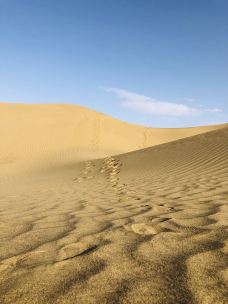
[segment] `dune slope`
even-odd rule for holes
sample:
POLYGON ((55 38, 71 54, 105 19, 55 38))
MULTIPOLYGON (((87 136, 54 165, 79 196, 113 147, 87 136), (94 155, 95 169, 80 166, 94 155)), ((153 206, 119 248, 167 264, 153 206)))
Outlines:
POLYGON ((136 151, 115 156, 58 166, 54 163, 48 170, 36 168, 26 182, 17 180, 21 187, 16 187, 14 178, 7 180, 2 188, 0 198, 1 207, 0 212, 0 302, 4 304, 19 303, 126 303, 175 304, 180 303, 225 304, 228 300, 228 199, 228 127, 221 129, 136 151))
POLYGON ((56 159, 58 163, 62 160, 74 161, 98 158, 131 151, 198 134, 223 127, 222 125, 203 127, 176 129, 164 129, 148 128, 126 123, 80 106, 72 105, 22 104, 0 103, 0 132, 1 138, 0 163, 15 163, 21 161, 27 162, 42 158, 42 163, 46 158, 48 161, 56 159))

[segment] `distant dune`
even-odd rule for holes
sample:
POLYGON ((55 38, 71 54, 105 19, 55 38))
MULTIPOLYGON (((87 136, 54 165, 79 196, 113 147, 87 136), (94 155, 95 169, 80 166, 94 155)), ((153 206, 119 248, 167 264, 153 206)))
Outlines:
POLYGON ((36 105, 0 104, 0 278, 0 302, 4 304, 47 304, 61 303, 66 304, 107 304, 111 303, 136 304, 228 304, 228 126, 224 125, 179 129, 158 129, 132 125, 79 106, 67 105, 36 105))
POLYGON ((73 154, 73 158, 81 160, 98 158, 127 152, 160 144, 221 128, 224 125, 174 129, 170 129, 148 128, 127 123, 86 108, 76 105, 17 104, 7 103, 0 103, 0 117, 1 145, 0 157, 22 159, 31 155, 34 157, 44 155, 54 157, 60 155, 68 157, 73 154))

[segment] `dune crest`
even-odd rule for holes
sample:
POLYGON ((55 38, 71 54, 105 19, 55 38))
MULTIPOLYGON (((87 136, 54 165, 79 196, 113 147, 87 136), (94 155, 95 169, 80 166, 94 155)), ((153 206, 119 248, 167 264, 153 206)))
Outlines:
POLYGON ((27 162, 32 157, 41 157, 60 158, 71 158, 75 160, 84 160, 104 157, 136 150, 195 135, 224 127, 224 125, 220 125, 201 127, 170 129, 148 128, 127 123, 78 105, 48 104, 22 104, 0 103, 0 116, 1 144, 0 157, 1 161, 17 161, 26 158, 27 162))

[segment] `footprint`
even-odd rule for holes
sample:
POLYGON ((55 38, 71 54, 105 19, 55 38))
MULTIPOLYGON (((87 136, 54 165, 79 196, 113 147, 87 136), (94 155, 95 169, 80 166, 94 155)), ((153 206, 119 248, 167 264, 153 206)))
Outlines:
POLYGON ((85 254, 90 252, 97 248, 97 245, 84 242, 77 242, 79 243, 75 243, 69 244, 61 248, 58 255, 57 260, 60 261, 66 260, 71 258, 85 254))
POLYGON ((154 235, 160 232, 161 230, 162 232, 162 228, 155 226, 151 226, 144 223, 140 223, 138 224, 132 224, 131 227, 132 231, 133 231, 138 234, 147 235, 154 235))
POLYGON ((15 269, 16 265, 16 260, 14 256, 13 258, 12 258, 5 262, 1 262, 0 265, 0 272, 1 276, 4 274, 8 273, 13 270, 15 269))

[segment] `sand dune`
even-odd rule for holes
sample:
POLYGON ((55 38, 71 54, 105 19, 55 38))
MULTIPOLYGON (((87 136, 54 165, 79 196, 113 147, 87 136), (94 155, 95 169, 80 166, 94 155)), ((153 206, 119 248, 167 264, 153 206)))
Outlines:
POLYGON ((191 128, 175 129, 164 129, 148 128, 126 123, 105 115, 83 107, 74 105, 49 105, 41 104, 39 105, 0 103, 0 121, 1 143, 0 157, 1 161, 14 161, 26 158, 26 162, 30 156, 35 157, 41 156, 53 158, 53 157, 69 159, 70 158, 84 160, 98 158, 131 151, 156 145, 178 139, 202 133, 223 127, 223 125, 191 128))
POLYGON ((0 180, 0 302, 4 304, 19 303, 101 303, 202 304, 226 304, 228 300, 228 126, 182 129, 149 129, 124 123, 83 108, 71 106, 30 106, 2 104, 0 113, 6 115, 0 121, 1 143, 5 143, 1 149, 0 180), (91 160, 93 156, 103 158, 91 160), (88 160, 78 162, 84 158, 88 160))

